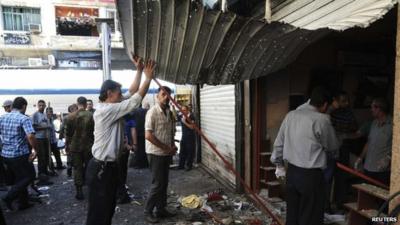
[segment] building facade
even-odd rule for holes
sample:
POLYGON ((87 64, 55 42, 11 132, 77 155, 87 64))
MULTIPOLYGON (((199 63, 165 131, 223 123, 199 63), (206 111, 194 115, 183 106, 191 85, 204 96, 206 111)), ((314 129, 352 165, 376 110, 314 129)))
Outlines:
POLYGON ((24 68, 83 69, 100 69, 102 60, 99 30, 97 28, 95 18, 114 18, 114 25, 112 31, 112 40, 111 44, 114 51, 113 58, 121 59, 124 52, 122 39, 119 30, 118 20, 114 0, 51 0, 47 1, 35 0, 0 0, 0 68, 24 68))

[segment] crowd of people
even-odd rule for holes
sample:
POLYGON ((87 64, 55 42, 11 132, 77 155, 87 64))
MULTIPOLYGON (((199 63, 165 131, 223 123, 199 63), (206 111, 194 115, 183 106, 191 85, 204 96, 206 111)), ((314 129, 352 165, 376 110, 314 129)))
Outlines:
POLYGON ((373 98, 370 108, 373 120, 364 124, 358 125, 356 118, 350 106, 349 96, 343 91, 338 92, 333 98, 326 88, 318 87, 313 90, 310 100, 287 114, 280 128, 275 141, 271 158, 271 162, 276 165, 276 176, 280 178, 286 178, 287 225, 319 225, 324 224, 324 213, 330 213, 334 210, 340 213, 349 191, 349 175, 335 167, 337 162, 360 171, 369 177, 388 185, 390 181, 390 170, 392 139, 392 131, 393 123, 388 102, 383 98, 373 98), (357 151, 356 140, 365 137, 365 144, 361 151, 357 151), (335 198, 330 198, 333 189, 335 198), (335 186, 331 184, 334 179, 335 186))
MULTIPOLYGON (((193 130, 194 118, 188 106, 183 107, 189 118, 176 115, 170 107, 169 96, 172 92, 167 86, 160 87, 157 96, 157 103, 149 109, 148 103, 142 103, 154 74, 155 62, 149 59, 145 64, 138 56, 132 56, 132 60, 138 71, 126 93, 121 93, 121 84, 111 80, 105 80, 100 89, 99 102, 94 110, 93 101, 82 96, 69 106, 67 115, 55 115, 52 108, 47 106, 44 100, 37 101, 37 111, 31 116, 25 115, 28 102, 22 96, 5 102, 3 106, 7 113, 0 117, 1 160, 0 165, 0 187, 9 192, 2 199, 8 209, 14 211, 15 202, 18 198, 18 211, 32 207, 33 197, 29 195, 28 188, 30 186, 37 191, 36 186, 53 185, 52 177, 58 175, 57 171, 66 169, 69 177, 73 176, 75 188, 75 198, 82 201, 86 198, 82 187, 87 184, 88 190, 87 196, 88 204, 86 225, 100 225, 111 224, 116 204, 122 204, 131 202, 130 196, 126 187, 128 166, 138 169, 149 168, 153 177, 150 192, 144 208, 145 221, 157 224, 162 218, 174 216, 176 214, 167 210, 167 194, 169 171, 172 157, 177 151, 174 140, 176 121, 181 121, 183 131, 179 165, 178 169, 192 169, 195 146, 195 140, 193 130), (67 159, 64 166, 60 152, 64 148, 67 159), (142 73, 146 75, 141 85, 142 73), (37 158, 37 168, 33 165, 37 158)), ((6 224, 1 212, 0 224, 6 224)))

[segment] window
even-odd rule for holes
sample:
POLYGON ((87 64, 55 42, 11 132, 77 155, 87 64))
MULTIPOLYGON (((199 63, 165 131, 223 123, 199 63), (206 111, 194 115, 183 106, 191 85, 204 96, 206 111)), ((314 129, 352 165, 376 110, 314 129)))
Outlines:
POLYGON ((34 8, 14 7, 4 7, 2 8, 3 12, 4 30, 11 31, 29 31, 29 24, 41 24, 41 20, 40 9, 38 8, 34 8))

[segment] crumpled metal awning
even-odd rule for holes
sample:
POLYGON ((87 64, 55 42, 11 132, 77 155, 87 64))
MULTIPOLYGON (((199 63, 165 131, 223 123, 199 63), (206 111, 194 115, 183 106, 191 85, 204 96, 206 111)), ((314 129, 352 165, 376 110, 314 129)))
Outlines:
POLYGON ((188 0, 118 0, 117 4, 123 36, 125 46, 128 52, 133 52, 144 58, 156 59, 157 65, 156 77, 171 82, 179 84, 229 84, 266 75, 278 71, 294 61, 299 54, 309 45, 329 33, 324 27, 341 30, 354 26, 365 26, 381 17, 395 4, 396 0, 273 0, 274 5, 272 19, 282 21, 269 24, 262 20, 242 17, 230 12, 207 9, 198 1, 188 0))

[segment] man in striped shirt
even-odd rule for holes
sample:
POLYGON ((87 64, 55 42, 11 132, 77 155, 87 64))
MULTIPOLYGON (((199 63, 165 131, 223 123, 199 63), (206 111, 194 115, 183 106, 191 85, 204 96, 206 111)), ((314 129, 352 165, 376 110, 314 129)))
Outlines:
POLYGON ((159 89, 157 96, 157 103, 146 113, 145 128, 146 148, 146 152, 148 156, 149 164, 153 179, 150 192, 145 207, 145 220, 150 223, 159 223, 159 218, 175 216, 175 214, 166 210, 167 202, 167 194, 169 174, 169 167, 173 155, 176 154, 177 149, 174 143, 175 127, 175 119, 169 107, 169 100, 168 96, 171 92, 170 88, 165 86, 159 89), (153 214, 153 209, 156 209, 155 216, 153 214))

